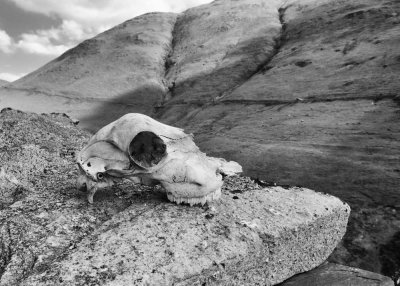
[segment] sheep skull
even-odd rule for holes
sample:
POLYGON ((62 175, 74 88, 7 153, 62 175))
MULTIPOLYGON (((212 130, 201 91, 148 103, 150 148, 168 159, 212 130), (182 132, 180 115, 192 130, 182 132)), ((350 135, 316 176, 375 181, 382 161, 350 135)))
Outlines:
POLYGON ((89 203, 93 203, 93 196, 98 189, 110 186, 117 180, 127 179, 135 183, 148 184, 160 183, 166 191, 168 199, 177 203, 202 204, 218 199, 221 195, 222 175, 232 175, 242 171, 241 165, 232 161, 228 162, 221 158, 208 157, 195 145, 192 135, 188 135, 181 129, 161 123, 143 114, 132 113, 126 115, 102 128, 90 139, 88 143, 77 155, 77 161, 80 173, 77 182, 78 188, 88 190, 87 196, 89 203))

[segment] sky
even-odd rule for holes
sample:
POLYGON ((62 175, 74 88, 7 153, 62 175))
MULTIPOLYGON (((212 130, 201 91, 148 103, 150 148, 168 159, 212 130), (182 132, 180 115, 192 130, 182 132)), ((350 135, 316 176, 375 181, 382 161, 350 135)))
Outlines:
POLYGON ((0 78, 9 81, 13 81, 35 70, 84 40, 92 37, 120 23, 139 15, 150 12, 181 12, 191 7, 211 2, 210 0, 90 0, 0 0, 0 78))

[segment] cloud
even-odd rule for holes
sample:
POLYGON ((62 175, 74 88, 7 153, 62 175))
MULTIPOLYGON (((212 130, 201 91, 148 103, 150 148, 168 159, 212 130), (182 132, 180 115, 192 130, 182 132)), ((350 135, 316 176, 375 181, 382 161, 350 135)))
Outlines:
POLYGON ((1 73, 0 71, 0 79, 1 79, 11 82, 16 80, 20 78, 26 74, 22 73, 17 74, 9 73, 1 73))
POLYGON ((15 45, 15 47, 27 53, 33 54, 48 55, 59 55, 69 48, 71 48, 67 46, 62 44, 57 45, 52 43, 49 37, 44 36, 35 34, 22 34, 20 39, 15 45))
POLYGON ((210 2, 212 0, 149 0, 145 1, 139 0, 73 0, 65 1, 43 0, 10 0, 24 10, 44 14, 50 16, 56 16, 68 20, 73 20, 79 23, 89 26, 113 26, 123 21, 127 20, 144 13, 157 11, 162 12, 180 12, 190 7, 210 2))
POLYGON ((19 39, 15 44, 15 48, 19 49, 27 53, 45 55, 59 55, 68 49, 73 47, 73 46, 89 37, 94 36, 98 32, 90 27, 86 28, 72 20, 63 20, 61 25, 58 27, 45 30, 40 30, 20 35, 19 39))
POLYGON ((94 36, 124 21, 145 13, 157 11, 162 12, 180 12, 191 7, 210 2, 212 0, 149 0, 145 1, 137 0, 73 0, 65 1, 43 0, 9 0, 25 11, 38 13, 62 19, 62 24, 57 27, 53 27, 49 29, 32 31, 20 35, 15 42, 4 32, 5 36, 0 33, 0 51, 9 53, 18 49, 26 53, 57 56, 86 39, 94 36))
POLYGON ((13 42, 11 38, 4 30, 0 30, 0 51, 1 51, 5 53, 11 53, 12 51, 13 42))
POLYGON ((5 30, 0 30, 0 52, 8 54, 13 53, 19 50, 29 54, 34 54, 55 56, 59 55, 68 49, 72 47, 81 41, 87 38, 87 36, 95 33, 90 29, 85 29, 75 22, 64 20, 59 28, 53 28, 45 30, 38 30, 20 35, 17 40, 12 39, 5 30))

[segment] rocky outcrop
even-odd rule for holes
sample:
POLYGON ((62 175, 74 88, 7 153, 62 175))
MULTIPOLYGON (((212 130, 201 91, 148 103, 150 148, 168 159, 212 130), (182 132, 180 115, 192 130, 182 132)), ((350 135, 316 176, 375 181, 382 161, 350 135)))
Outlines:
POLYGON ((125 182, 97 194, 95 205, 88 205, 84 195, 76 191, 75 180, 77 175, 74 154, 89 138, 88 134, 76 128, 72 121, 62 114, 46 115, 27 114, 12 110, 3 110, 0 114, 0 159, 2 163, 0 175, 1 206, 0 219, 0 285, 173 285, 230 285, 255 284, 272 285, 282 281, 293 275, 316 267, 326 259, 344 234, 350 210, 347 204, 332 196, 301 188, 263 187, 246 177, 233 177, 225 180, 221 201, 202 207, 192 207, 171 203, 159 188, 139 188, 125 182))
POLYGON ((397 77, 400 65, 398 47, 400 43, 400 3, 395 0, 374 0, 328 1, 306 0, 274 1, 252 0, 240 1, 220 0, 184 12, 178 15, 162 14, 150 14, 129 22, 126 28, 110 30, 93 39, 107 39, 99 43, 101 52, 93 56, 90 44, 77 47, 76 61, 89 68, 82 70, 69 60, 73 51, 14 84, 14 88, 0 89, 0 105, 42 112, 52 110, 65 112, 81 120, 82 126, 95 130, 126 112, 138 111, 156 116, 162 122, 182 127, 195 134, 198 145, 209 154, 237 161, 244 167, 245 174, 281 184, 300 185, 335 195, 350 203, 353 210, 347 235, 330 260, 392 276, 400 266, 400 258, 391 251, 397 244, 400 210, 398 188, 400 170, 398 142, 400 138, 398 82, 397 77), (144 33, 142 40, 125 41, 119 34, 144 33), (102 73, 73 80, 73 76, 98 69, 102 73), (126 72, 135 75, 128 85, 119 79, 125 78, 126 72), (150 83, 153 91, 138 92, 144 83, 150 83), (69 82, 68 86, 56 81, 60 77, 69 82), (126 69, 121 69, 125 62, 135 62, 126 69), (115 80, 115 85, 110 84, 109 79, 115 80), (125 49, 117 48, 120 42, 125 49), (155 52, 149 55, 146 50, 155 52))

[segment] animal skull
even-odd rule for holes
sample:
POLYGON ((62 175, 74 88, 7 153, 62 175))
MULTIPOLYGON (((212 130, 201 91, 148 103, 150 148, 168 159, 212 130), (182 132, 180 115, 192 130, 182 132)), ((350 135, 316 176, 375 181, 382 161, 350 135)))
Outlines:
POLYGON ((221 158, 208 157, 200 151, 193 141, 193 136, 184 133, 182 129, 163 124, 143 114, 132 113, 126 115, 102 128, 90 139, 88 143, 80 152, 77 157, 80 174, 77 180, 78 188, 82 189, 86 188, 88 192, 87 197, 89 203, 93 203, 93 197, 97 189, 110 186, 116 181, 124 179, 143 184, 161 184, 166 191, 168 199, 179 204, 184 202, 193 205, 199 203, 203 205, 207 202, 218 199, 221 195, 222 174, 229 176, 242 171, 241 165, 232 161, 228 162, 221 158))

